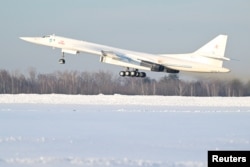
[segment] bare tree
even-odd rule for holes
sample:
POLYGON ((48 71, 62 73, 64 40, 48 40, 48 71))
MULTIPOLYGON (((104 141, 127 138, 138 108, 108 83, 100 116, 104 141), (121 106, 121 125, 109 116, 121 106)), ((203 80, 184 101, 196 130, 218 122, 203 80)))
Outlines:
POLYGON ((18 71, 9 72, 6 70, 0 70, 0 93, 4 94, 7 93, 13 94, 20 93, 35 93, 46 94, 50 93, 69 94, 83 94, 87 95, 100 94, 116 94, 139 95, 158 95, 171 96, 175 95, 182 96, 250 96, 250 81, 245 84, 237 78, 227 82, 221 80, 211 80, 207 81, 201 80, 192 81, 192 82, 179 79, 178 75, 167 75, 157 80, 151 79, 147 77, 146 78, 126 77, 120 77, 108 72, 101 71, 97 72, 62 71, 46 74, 38 74, 34 68, 30 68, 28 74, 26 76, 18 71))

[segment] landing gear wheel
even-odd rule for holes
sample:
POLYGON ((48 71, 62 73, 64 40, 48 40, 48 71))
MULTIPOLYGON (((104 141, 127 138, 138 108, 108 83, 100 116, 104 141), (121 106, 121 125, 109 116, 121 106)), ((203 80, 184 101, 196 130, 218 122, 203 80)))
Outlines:
POLYGON ((125 74, 125 76, 131 76, 131 72, 130 71, 126 71, 125 74))
POLYGON ((146 73, 144 72, 140 72, 139 76, 143 78, 147 77, 146 76, 146 73))
POLYGON ((122 78, 123 77, 125 76, 125 71, 120 71, 119 74, 122 78))
POLYGON ((64 53, 63 51, 62 53, 62 57, 63 58, 59 59, 59 64, 65 64, 64 53))
POLYGON ((124 76, 133 77, 139 77, 143 78, 146 77, 146 73, 144 72, 139 72, 138 69, 132 70, 134 71, 129 71, 129 68, 127 68, 126 71, 120 71, 119 74, 121 77, 126 77, 124 76))
POLYGON ((130 74, 131 77, 136 77, 138 72, 134 71, 131 71, 130 74))
POLYGON ((134 77, 140 77, 140 72, 136 72, 136 76, 134 77))
POLYGON ((65 59, 59 59, 59 64, 65 64, 65 59))

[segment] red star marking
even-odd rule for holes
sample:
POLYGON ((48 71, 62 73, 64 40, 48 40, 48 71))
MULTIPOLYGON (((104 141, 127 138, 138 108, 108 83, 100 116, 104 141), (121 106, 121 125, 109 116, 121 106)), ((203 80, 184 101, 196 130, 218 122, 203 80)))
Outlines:
POLYGON ((64 45, 64 41, 62 40, 58 42, 59 44, 64 45))

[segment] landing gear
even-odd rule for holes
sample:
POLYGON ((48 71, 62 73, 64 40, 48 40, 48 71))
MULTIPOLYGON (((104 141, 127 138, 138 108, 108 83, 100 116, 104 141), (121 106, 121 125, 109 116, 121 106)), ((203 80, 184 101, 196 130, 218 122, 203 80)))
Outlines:
POLYGON ((143 78, 146 77, 146 73, 144 72, 139 72, 137 69, 133 71, 129 71, 129 69, 125 70, 127 71, 120 71, 119 74, 120 76, 125 77, 125 76, 132 77, 139 77, 143 78))
POLYGON ((59 64, 65 64, 66 60, 65 62, 64 56, 64 52, 62 52, 62 57, 63 58, 59 59, 59 62, 58 60, 59 64))
POLYGON ((120 71, 119 74, 120 76, 124 77, 125 75, 125 71, 120 71))
POLYGON ((59 59, 59 64, 65 64, 65 59, 59 59))
POLYGON ((140 72, 139 75, 139 77, 145 78, 146 77, 146 73, 144 72, 140 72))

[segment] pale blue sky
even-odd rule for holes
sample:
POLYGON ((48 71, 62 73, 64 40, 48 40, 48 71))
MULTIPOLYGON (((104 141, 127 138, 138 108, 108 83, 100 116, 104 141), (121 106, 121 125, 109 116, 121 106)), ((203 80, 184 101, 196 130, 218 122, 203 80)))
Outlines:
MULTIPOLYGON (((226 76, 250 77, 249 73, 250 67, 250 0, 244 0, 232 1, 228 0, 212 0, 208 1, 202 0, 147 0, 149 1, 141 0, 107 0, 103 1, 99 0, 75 0, 71 1, 43 0, 24 0, 20 1, 12 0, 5 0, 1 2, 0 11, 1 29, 0 33, 1 49, 1 55, 0 68, 13 71, 18 70, 25 72, 31 67, 35 67, 39 73, 50 72, 61 70, 99 71, 99 69, 111 71, 118 73, 122 68, 110 65, 99 63, 99 57, 82 53, 78 56, 66 55, 66 65, 60 65, 57 63, 61 53, 59 49, 54 50, 47 47, 30 44, 20 40, 18 36, 41 36, 47 34, 54 34, 94 42, 137 51, 142 51, 152 53, 179 53, 192 52, 219 34, 225 34, 229 35, 228 43, 226 51, 227 57, 238 59, 241 61, 236 61, 226 62, 225 66, 232 69, 232 72, 226 76)), ((164 74, 149 73, 150 77, 164 76, 164 74)), ((190 74, 180 74, 183 75, 192 75, 190 74)))

